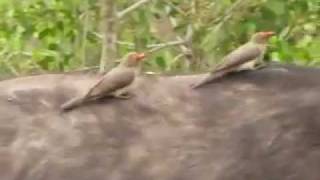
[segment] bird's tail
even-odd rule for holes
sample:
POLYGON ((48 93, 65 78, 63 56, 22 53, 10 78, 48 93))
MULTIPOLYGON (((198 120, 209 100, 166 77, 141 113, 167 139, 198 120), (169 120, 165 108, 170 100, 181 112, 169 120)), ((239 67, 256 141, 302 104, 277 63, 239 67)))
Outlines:
POLYGON ((64 111, 67 111, 72 109, 82 104, 83 102, 84 104, 84 98, 82 97, 75 97, 61 105, 61 109, 64 111))
POLYGON ((202 87, 202 86, 207 84, 213 81, 222 77, 228 73, 229 72, 218 72, 216 73, 211 73, 208 75, 203 79, 198 82, 195 83, 191 85, 192 90, 193 89, 196 89, 202 87))

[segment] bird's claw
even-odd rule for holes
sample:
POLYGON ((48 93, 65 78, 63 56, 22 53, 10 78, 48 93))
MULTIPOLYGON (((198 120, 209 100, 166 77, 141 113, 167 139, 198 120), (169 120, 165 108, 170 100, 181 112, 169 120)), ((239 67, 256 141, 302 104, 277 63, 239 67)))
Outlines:
POLYGON ((245 66, 242 66, 236 70, 239 72, 240 71, 245 71, 249 70, 250 71, 259 70, 267 67, 267 64, 266 63, 262 63, 258 62, 259 63, 249 64, 245 66))
POLYGON ((255 65, 253 69, 254 70, 259 70, 267 67, 267 64, 265 63, 259 63, 255 65))

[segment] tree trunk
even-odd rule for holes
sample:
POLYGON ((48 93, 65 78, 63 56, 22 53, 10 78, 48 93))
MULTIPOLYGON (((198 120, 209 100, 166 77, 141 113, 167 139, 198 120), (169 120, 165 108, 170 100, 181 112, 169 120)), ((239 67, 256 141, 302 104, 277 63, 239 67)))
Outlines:
POLYGON ((100 63, 100 72, 104 72, 107 69, 109 69, 112 63, 116 58, 117 53, 116 40, 117 42, 116 23, 115 21, 116 17, 116 5, 114 0, 102 0, 102 8, 101 12, 102 18, 102 28, 103 36, 102 49, 100 63))

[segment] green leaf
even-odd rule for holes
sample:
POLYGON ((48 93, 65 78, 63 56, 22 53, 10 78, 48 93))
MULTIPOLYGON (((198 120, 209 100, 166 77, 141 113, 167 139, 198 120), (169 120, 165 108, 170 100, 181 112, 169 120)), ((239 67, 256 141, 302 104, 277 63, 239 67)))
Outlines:
POLYGON ((162 68, 163 69, 165 69, 167 65, 165 59, 163 57, 159 56, 157 56, 156 59, 156 64, 162 68))

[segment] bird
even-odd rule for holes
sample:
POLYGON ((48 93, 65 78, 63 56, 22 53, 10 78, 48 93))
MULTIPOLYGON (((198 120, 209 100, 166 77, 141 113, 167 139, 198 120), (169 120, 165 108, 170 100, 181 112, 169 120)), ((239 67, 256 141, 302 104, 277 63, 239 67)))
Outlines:
POLYGON ((121 59, 119 65, 112 69, 107 73, 90 88, 85 94, 81 96, 75 97, 61 105, 61 108, 63 111, 70 110, 85 103, 89 101, 93 101, 107 96, 111 96, 124 99, 130 98, 129 92, 125 92, 125 88, 132 84, 135 78, 137 70, 138 70, 138 66, 145 57, 145 53, 130 52, 121 59))
POLYGON ((241 66, 247 65, 252 62, 254 63, 246 68, 252 70, 256 69, 255 64, 262 63, 263 59, 267 46, 268 39, 276 33, 269 31, 264 31, 262 32, 258 32, 253 35, 249 41, 227 55, 223 58, 222 62, 223 63, 219 65, 203 79, 199 83, 192 84, 192 88, 195 89, 203 86, 204 85, 209 83, 218 78, 220 78, 231 72, 237 71, 237 70, 241 69, 241 66))

